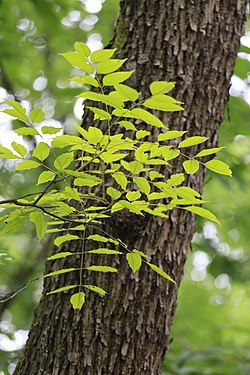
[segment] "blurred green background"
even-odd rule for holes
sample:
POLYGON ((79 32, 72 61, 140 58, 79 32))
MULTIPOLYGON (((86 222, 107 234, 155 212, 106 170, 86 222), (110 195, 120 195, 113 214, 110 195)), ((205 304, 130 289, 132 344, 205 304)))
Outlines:
MULTIPOLYGON (((164 367, 164 374, 171 375, 189 374, 196 375, 245 375, 250 374, 250 303, 249 252, 250 181, 250 23, 249 20, 238 56, 230 92, 230 99, 220 131, 220 145, 228 145, 221 153, 220 158, 230 164, 233 171, 233 179, 213 174, 207 174, 204 198, 211 203, 206 204, 219 218, 221 226, 200 219, 197 223, 197 229, 186 266, 184 279, 180 288, 178 307, 171 333, 173 342, 164 367)), ((17 99, 27 108, 34 104, 44 110, 47 124, 58 121, 66 132, 72 132, 82 113, 82 102, 73 98, 82 91, 77 85, 67 78, 77 73, 58 54, 72 49, 75 40, 86 42, 92 50, 99 49, 106 45, 112 36, 119 5, 118 0, 27 0, 0 0, 0 110, 5 108, 4 98, 17 99)), ((33 226, 29 223, 24 223, 24 227, 17 227, 7 235, 1 233, 0 250, 0 296, 42 274, 45 259, 51 245, 51 239, 47 238, 38 244, 33 226)), ((0 304, 0 375, 11 374, 21 349, 24 345, 30 325, 34 306, 38 301, 41 291, 40 281, 35 281, 23 292, 5 303, 0 304)), ((37 177, 34 172, 13 174, 13 164, 0 158, 0 198, 19 196, 33 191, 37 177)), ((11 130, 19 125, 7 115, 0 113, 0 144, 7 147, 18 136, 11 130)))

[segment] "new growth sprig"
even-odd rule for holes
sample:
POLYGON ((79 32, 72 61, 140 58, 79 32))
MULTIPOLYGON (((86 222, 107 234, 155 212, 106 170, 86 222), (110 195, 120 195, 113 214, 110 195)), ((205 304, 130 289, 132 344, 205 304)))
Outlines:
POLYGON ((0 204, 6 210, 2 210, 3 231, 8 232, 28 218, 35 226, 39 241, 48 233, 56 233, 54 244, 60 250, 48 258, 49 261, 80 255, 80 262, 71 268, 61 269, 49 273, 44 277, 51 277, 71 272, 79 272, 79 282, 74 285, 66 285, 49 293, 53 294, 65 291, 72 290, 70 301, 74 309, 80 309, 85 301, 86 288, 103 296, 107 293, 101 286, 85 285, 83 281, 83 272, 117 272, 117 268, 95 264, 85 267, 83 254, 92 254, 116 256, 125 256, 129 267, 136 273, 143 264, 171 282, 175 282, 165 271, 150 262, 150 258, 144 249, 130 249, 120 238, 114 238, 102 229, 103 222, 119 211, 127 210, 133 214, 141 216, 148 214, 166 219, 170 210, 183 209, 213 221, 218 222, 214 214, 201 206, 204 202, 198 192, 185 185, 185 175, 197 173, 201 165, 216 173, 231 176, 231 170, 224 162, 217 160, 202 161, 204 157, 217 153, 222 147, 204 149, 190 158, 182 150, 208 141, 206 137, 198 136, 186 137, 186 131, 168 130, 164 124, 152 111, 174 112, 183 110, 182 103, 168 95, 176 83, 161 81, 152 82, 150 86, 150 96, 143 100, 141 93, 124 83, 135 71, 118 71, 127 60, 114 59, 115 48, 92 52, 84 43, 76 42, 74 46, 75 51, 61 54, 67 61, 83 73, 71 80, 83 86, 93 87, 94 91, 85 91, 78 96, 87 101, 86 108, 93 113, 94 123, 86 129, 76 125, 79 135, 57 135, 61 129, 51 126, 42 126, 40 132, 36 125, 44 120, 44 113, 40 108, 33 108, 28 115, 25 109, 20 103, 13 100, 5 100, 10 107, 2 111, 21 121, 23 125, 14 131, 23 138, 40 136, 43 140, 38 142, 31 153, 22 143, 12 142, 11 148, 0 146, 0 158, 17 160, 16 171, 39 170, 37 185, 42 187, 41 191, 18 198, 2 200, 0 204), (62 251, 62 245, 70 241, 82 242, 78 252, 62 251), (184 158, 182 172, 171 174, 171 163, 178 157, 184 158), (50 145, 43 139, 46 134, 55 135, 50 145), (86 250, 86 240, 96 245, 92 250, 86 250), (160 130, 155 138, 151 131, 155 126, 160 130), (87 234, 90 227, 92 234, 87 234), (175 147, 171 141, 175 139, 175 147))

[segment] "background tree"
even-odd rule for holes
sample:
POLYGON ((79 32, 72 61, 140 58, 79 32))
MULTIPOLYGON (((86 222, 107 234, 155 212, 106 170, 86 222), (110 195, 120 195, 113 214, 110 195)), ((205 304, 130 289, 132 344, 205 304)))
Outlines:
MULTIPOLYGON (((189 127, 189 124, 192 124, 194 133, 210 134, 214 135, 223 112, 223 106, 228 86, 228 79, 231 72, 233 61, 227 53, 231 55, 233 46, 226 43, 224 47, 224 52, 219 50, 216 43, 211 48, 211 39, 218 43, 217 36, 224 36, 226 41, 226 36, 223 32, 225 24, 217 22, 221 19, 226 19, 230 28, 232 35, 238 35, 238 28, 241 23, 242 18, 237 22, 231 18, 228 12, 226 4, 221 4, 221 9, 214 10, 214 18, 216 21, 213 25, 208 22, 205 28, 206 33, 206 37, 200 41, 203 43, 197 43, 197 37, 202 38, 202 34, 198 32, 200 24, 200 20, 204 18, 197 15, 197 21, 199 25, 195 25, 195 19, 193 22, 191 15, 193 16, 192 12, 186 8, 181 10, 180 4, 176 2, 174 10, 178 13, 172 14, 169 10, 172 4, 161 4, 162 9, 160 21, 158 27, 159 32, 164 25, 167 30, 165 34, 166 41, 160 43, 160 36, 154 27, 157 18, 154 14, 151 8, 149 13, 144 10, 147 8, 141 8, 143 12, 138 9, 134 9, 135 5, 123 3, 123 10, 127 9, 127 16, 118 22, 117 30, 118 28, 117 36, 115 43, 119 44, 119 47, 124 47, 124 55, 126 55, 126 48, 129 48, 129 42, 125 39, 121 40, 117 43, 118 37, 121 38, 119 31, 123 30, 124 24, 130 24, 131 30, 126 27, 124 34, 131 37, 135 46, 140 47, 127 52, 128 57, 132 51, 141 51, 137 56, 132 56, 129 62, 137 65, 139 69, 138 72, 137 82, 142 82, 142 85, 147 85, 146 81, 150 82, 155 79, 176 79, 178 82, 185 81, 178 86, 179 93, 176 93, 179 99, 184 101, 187 108, 181 122, 180 119, 175 120, 177 128, 189 127), (143 41, 132 36, 139 35, 139 30, 135 29, 140 27, 147 29, 149 29, 151 39, 148 37, 148 45, 143 45, 143 41), (221 91, 220 100, 212 95, 212 88, 217 87, 216 84, 223 78, 222 90, 221 91), (221 61, 219 68, 219 72, 216 72, 215 66, 212 66, 212 73, 210 63, 214 59, 220 51, 221 61), (186 21, 188 21, 188 25, 183 23, 177 27, 178 31, 172 31, 171 25, 175 23, 178 24, 178 15, 186 21), (187 37, 185 41, 189 40, 190 46, 185 51, 185 46, 179 43, 184 43, 183 35, 185 35, 180 26, 185 27, 188 32, 187 37), (211 122, 211 128, 206 130, 203 126, 208 116, 211 122), (154 45, 152 39, 158 38, 158 42, 159 51, 153 49, 154 45), (195 54, 199 55, 204 54, 203 59, 199 59, 192 61, 195 54), (227 61, 228 65, 227 77, 225 77, 224 72, 225 67, 223 63, 227 61), (135 23, 132 19, 128 23, 128 18, 132 13, 137 18, 135 23), (207 94, 210 100, 203 105, 202 97, 205 101, 207 94), (150 76, 145 75, 140 72, 140 67, 143 72, 151 72, 150 76), (185 63, 179 64, 181 57, 186 58, 185 63), (197 104, 198 112, 193 111, 197 104), (217 34, 211 33, 215 29, 217 30, 217 34), (165 21, 170 22, 170 25, 165 25, 165 21), (162 65, 166 68, 162 69, 158 64, 162 65), (145 25, 151 23, 151 28, 145 25), (211 74, 215 79, 209 79, 211 74), (187 116, 189 122, 185 124, 187 116), (194 94, 192 98, 188 95, 194 94), (197 31, 192 29, 197 27, 197 31), (218 29, 213 26, 217 25, 218 29), (175 46, 176 52, 173 51, 175 46), (192 53, 188 52, 192 49, 192 53), (215 120, 214 125, 212 120, 215 120), (208 43, 203 44, 204 41, 208 43), (141 78, 143 74, 143 80, 141 78), (196 121, 197 117, 199 121, 196 121), (179 9, 179 14, 177 11, 179 9)), ((171 252, 171 259, 177 257, 181 263, 184 261, 180 249, 177 249, 178 243, 173 246, 173 242, 175 242, 175 230, 171 230, 172 241, 170 241, 172 247, 171 252)), ((166 308, 168 315, 171 312, 168 305, 161 310, 162 317, 166 308)), ((140 285, 144 282, 148 282, 146 276, 139 275, 141 280, 140 285)), ((156 301, 159 298, 160 290, 154 291, 156 301)), ((165 284, 158 280, 160 287, 165 288, 165 284)), ((154 297, 150 298, 150 304, 154 305, 154 297)), ((181 268, 179 264, 176 273, 181 273, 181 268)), ((230 4, 232 9, 230 11, 235 11, 234 5, 230 4)), ((176 264, 172 264, 174 275, 176 264)), ((116 349, 109 348, 112 352, 116 353, 116 349)), ((138 347, 142 347, 141 343, 137 342, 138 347)), ((161 335, 156 340, 161 341, 161 335)), ((161 349, 161 358, 164 350, 161 349)), ((159 328, 159 322, 157 319, 157 325, 159 328)), ((116 326, 113 320, 112 325, 116 326)), ((165 296, 165 291, 163 291, 163 296, 165 296)), ((149 303, 145 299, 145 304, 149 303)), ((172 220, 176 219, 173 215, 172 220)), ((165 225, 171 225, 171 222, 165 225)), ((186 240, 188 244, 188 236, 186 240)), ((237 10, 242 12, 242 9, 237 10)), ((206 14, 205 9, 203 14, 206 14)), ((155 349, 151 348, 152 352, 155 349)), ((100 301, 96 302, 100 304, 100 301)), ((145 345, 146 347, 151 345, 145 345)), ((236 40, 235 47, 236 49, 236 40)))

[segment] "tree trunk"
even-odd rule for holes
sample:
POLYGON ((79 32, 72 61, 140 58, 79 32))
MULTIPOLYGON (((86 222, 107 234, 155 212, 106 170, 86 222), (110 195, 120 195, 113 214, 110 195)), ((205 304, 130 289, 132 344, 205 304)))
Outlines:
MULTIPOLYGON (((107 225, 112 232, 134 248, 147 252, 152 258, 152 262, 160 266, 176 280, 177 286, 165 280, 146 267, 142 267, 137 274, 132 274, 125 261, 116 259, 112 261, 118 269, 118 275, 103 274, 92 276, 90 271, 85 277, 87 283, 101 286, 108 291, 108 295, 102 298, 94 293, 88 294, 83 310, 75 312, 69 304, 69 295, 63 293, 47 296, 47 292, 64 285, 78 283, 75 273, 45 279, 43 296, 36 310, 34 320, 26 347, 14 373, 16 375, 119 375, 160 375, 165 354, 171 341, 169 332, 176 306, 178 286, 181 280, 187 253, 194 230, 194 217, 184 211, 173 210, 170 214, 170 219, 129 217, 121 213, 107 225)), ((167 126, 189 131, 189 136, 195 134, 209 137, 209 146, 217 146, 218 128, 223 116, 240 37, 243 32, 247 0, 123 0, 114 38, 111 45, 117 47, 119 57, 128 57, 127 68, 136 70, 132 84, 140 91, 145 90, 153 80, 177 81, 174 97, 184 102, 185 112, 161 116, 167 126)), ((204 170, 188 178, 189 185, 201 192, 204 179, 204 170)), ((63 259, 60 263, 61 268, 72 267, 72 257, 63 259)), ((59 262, 51 266, 51 261, 46 267, 46 273, 59 266, 59 262)), ((87 257, 86 262, 95 264, 94 254, 92 260, 87 257)), ((191 152, 198 152, 195 146, 191 152)), ((88 116, 84 122, 88 124, 88 116)))

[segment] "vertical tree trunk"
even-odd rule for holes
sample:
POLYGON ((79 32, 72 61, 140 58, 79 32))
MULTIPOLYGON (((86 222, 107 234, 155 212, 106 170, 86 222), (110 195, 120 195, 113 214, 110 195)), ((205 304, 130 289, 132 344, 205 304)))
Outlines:
MULTIPOLYGON (((109 375, 153 375, 160 374, 165 354, 170 344, 169 332, 176 306, 178 286, 181 280, 187 253, 194 230, 194 219, 187 212, 174 210, 168 220, 159 218, 141 219, 121 214, 109 224, 110 230, 134 248, 145 250, 152 258, 153 263, 162 266, 177 282, 177 286, 159 277, 148 268, 142 267, 138 273, 133 275, 124 261, 112 260, 119 269, 117 275, 100 274, 93 277, 90 273, 85 276, 87 283, 99 285, 109 292, 103 299, 91 292, 88 296, 84 309, 76 313, 71 307, 65 294, 46 296, 46 292, 67 284, 76 284, 74 273, 46 279, 43 296, 37 308, 27 344, 15 371, 14 375, 109 375)), ((217 146, 218 128, 222 120, 235 59, 243 29, 247 0, 123 0, 112 46, 118 47, 118 57, 128 57, 127 68, 136 69, 133 84, 137 89, 143 91, 154 80, 177 81, 174 97, 184 102, 185 112, 161 117, 167 126, 189 131, 189 135, 195 134, 208 136, 210 146, 217 146)), ((201 170, 195 177, 190 177, 188 182, 193 188, 202 191, 204 174, 201 170)), ((60 265, 63 269, 71 266, 72 259, 65 258, 60 265)), ((47 264, 47 271, 51 270, 51 265, 47 264)))

